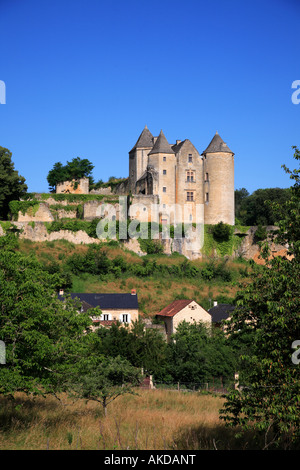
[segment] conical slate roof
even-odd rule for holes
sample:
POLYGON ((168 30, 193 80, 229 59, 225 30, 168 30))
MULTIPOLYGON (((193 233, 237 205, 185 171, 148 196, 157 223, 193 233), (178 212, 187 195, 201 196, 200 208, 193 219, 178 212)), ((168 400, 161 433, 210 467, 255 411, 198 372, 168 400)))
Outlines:
POLYGON ((207 148, 203 151, 202 155, 208 153, 222 152, 227 153, 233 153, 222 139, 218 133, 217 131, 215 135, 213 138, 207 148))
POLYGON ((161 131, 152 149, 149 153, 148 155, 153 154, 161 153, 168 154, 175 154, 171 146, 168 142, 162 130, 161 131))
POLYGON ((135 145, 131 150, 130 152, 138 148, 151 148, 153 145, 153 136, 152 134, 147 127, 146 125, 139 137, 135 145))

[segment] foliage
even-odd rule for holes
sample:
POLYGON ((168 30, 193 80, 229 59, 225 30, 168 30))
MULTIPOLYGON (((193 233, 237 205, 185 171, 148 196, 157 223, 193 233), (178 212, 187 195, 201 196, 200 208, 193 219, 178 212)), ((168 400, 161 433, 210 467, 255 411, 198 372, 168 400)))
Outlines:
POLYGON ((120 356, 126 359, 133 365, 142 369, 149 374, 154 374, 161 377, 166 359, 166 343, 161 333, 155 329, 147 329, 142 321, 138 320, 132 324, 129 329, 118 323, 112 325, 110 329, 100 328, 97 333, 101 339, 99 349, 99 353, 108 356, 115 357, 120 356))
POLYGON ((266 228, 260 225, 259 225, 254 235, 254 239, 256 242, 260 242, 266 240, 267 236, 267 233, 266 228))
POLYGON ((197 267, 185 258, 180 264, 159 264, 151 257, 144 257, 142 263, 128 263, 125 259, 120 256, 113 259, 108 258, 106 251, 101 244, 91 244, 86 253, 76 253, 69 257, 66 263, 66 267, 75 274, 82 273, 88 273, 96 275, 108 275, 112 274, 115 278, 123 275, 130 276, 146 277, 151 276, 177 278, 182 279, 195 278, 208 280, 219 279, 225 282, 230 282, 232 279, 232 274, 226 264, 226 260, 219 262, 212 260, 206 263, 202 267, 197 267))
POLYGON ((50 190, 54 191, 58 183, 66 181, 71 181, 80 179, 86 177, 90 177, 94 167, 91 162, 87 159, 81 159, 80 157, 76 157, 69 162, 65 165, 60 162, 55 163, 53 167, 49 172, 47 178, 50 190))
POLYGON ((85 365, 84 369, 79 371, 78 375, 72 378, 69 385, 71 391, 71 395, 76 397, 99 402, 102 405, 105 415, 107 414, 107 406, 118 397, 125 394, 134 394, 134 387, 140 384, 141 378, 140 370, 134 367, 125 359, 118 356, 119 357, 107 357, 100 363, 95 366, 94 364, 85 365))
POLYGON ((230 237, 232 234, 232 228, 230 225, 226 224, 221 221, 221 222, 212 226, 211 229, 213 236, 217 241, 228 241, 230 237))
POLYGON ((32 216, 34 216, 38 210, 40 206, 39 202, 35 200, 29 200, 21 201, 17 200, 13 200, 9 202, 9 207, 10 213, 14 221, 18 218, 19 211, 20 212, 24 215, 27 213, 32 216))
POLYGON ((79 219, 73 219, 63 218, 49 223, 45 223, 48 233, 57 232, 61 230, 68 230, 74 232, 80 231, 81 230, 85 232, 92 238, 97 238, 96 230, 99 219, 93 219, 92 221, 88 221, 79 219))
POLYGON ((140 238, 138 239, 140 247, 142 251, 148 254, 159 254, 163 253, 164 249, 162 244, 159 240, 145 239, 140 238))
POLYGON ((269 225, 276 225, 278 221, 277 214, 275 210, 273 204, 277 204, 283 205, 290 199, 290 192, 289 188, 274 188, 258 189, 251 194, 250 196, 244 188, 240 190, 236 190, 235 194, 236 206, 236 217, 241 225, 255 226, 260 225, 266 226, 269 225))
POLYGON ((74 203, 87 202, 92 200, 95 201, 102 201, 105 196, 104 195, 92 194, 80 194, 64 193, 52 194, 46 193, 42 193, 40 197, 41 197, 42 200, 46 200, 50 198, 53 199, 58 202, 65 201, 66 201, 70 203, 74 203))
POLYGON ((35 260, 14 251, 9 247, 4 247, 0 252, 0 303, 1 307, 0 328, 0 339, 6 344, 6 367, 0 367, 0 393, 9 394, 18 391, 23 391, 27 393, 45 393, 59 389, 68 368, 77 358, 79 354, 83 356, 89 336, 82 333, 88 329, 91 322, 87 314, 78 312, 72 301, 68 300, 64 303, 57 299, 57 286, 61 281, 58 273, 51 274, 40 264, 35 260))
POLYGON ((234 361, 232 351, 226 340, 224 335, 221 330, 209 330, 205 324, 199 323, 188 324, 186 321, 180 323, 168 347, 168 365, 167 370, 173 381, 203 383, 210 381, 212 377, 217 378, 228 379, 231 381, 234 374, 234 361))
POLYGON ((27 190, 27 186, 25 183, 25 178, 19 175, 15 169, 12 160, 12 153, 7 149, 3 147, 0 147, 0 189, 1 187, 0 196, 0 219, 8 220, 9 208, 9 203, 13 200, 17 200, 25 194, 27 190))
MULTIPOLYGON (((203 253, 210 257, 216 253, 219 257, 232 256, 235 250, 237 250, 240 245, 242 240, 239 236, 234 234, 234 228, 225 224, 215 225, 204 225, 204 240, 203 253), (220 235, 218 239, 218 231, 220 231, 220 235), (215 229, 216 235, 212 234, 215 229)), ((240 227, 238 228, 247 231, 246 227, 240 227)))
MULTIPOLYGON (((292 343, 300 338, 300 308, 299 283, 300 273, 299 254, 300 226, 299 169, 292 171, 285 168, 295 182, 291 190, 289 200, 283 205, 277 203, 271 207, 279 221, 279 231, 274 234, 274 240, 288 243, 291 259, 284 257, 270 258, 267 242, 261 254, 266 265, 256 267, 251 278, 252 283, 247 283, 237 297, 237 307, 228 326, 231 336, 252 335, 252 346, 250 352, 246 351, 241 360, 247 372, 244 377, 242 390, 233 392, 226 397, 226 402, 221 416, 229 426, 242 426, 243 429, 254 428, 264 435, 266 448, 298 448, 300 441, 300 385, 299 365, 292 362, 292 343)), ((300 161, 299 151, 295 148, 295 160, 300 161)))

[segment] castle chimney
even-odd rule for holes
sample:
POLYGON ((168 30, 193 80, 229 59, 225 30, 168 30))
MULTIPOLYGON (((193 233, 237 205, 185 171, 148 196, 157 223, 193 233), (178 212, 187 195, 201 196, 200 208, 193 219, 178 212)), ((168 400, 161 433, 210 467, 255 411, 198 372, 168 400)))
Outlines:
POLYGON ((215 300, 213 303, 214 306, 217 306, 218 304, 217 300, 216 302, 215 300))

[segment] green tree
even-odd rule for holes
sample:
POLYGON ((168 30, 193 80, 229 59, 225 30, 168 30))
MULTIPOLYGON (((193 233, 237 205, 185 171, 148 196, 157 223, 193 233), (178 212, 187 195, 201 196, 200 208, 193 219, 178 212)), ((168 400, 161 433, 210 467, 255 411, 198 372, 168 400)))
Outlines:
POLYGON ((79 313, 73 301, 67 299, 64 303, 58 300, 56 290, 58 282, 57 274, 51 274, 34 259, 12 250, 14 245, 8 244, 0 249, 0 303, 1 307, 0 328, 0 338, 6 345, 6 367, 0 367, 0 393, 11 394, 17 391, 22 391, 28 393, 48 393, 58 391, 63 388, 67 372, 69 367, 84 357, 89 357, 88 345, 92 335, 83 333, 88 331, 92 321, 86 313, 79 313))
MULTIPOLYGON (((300 443, 300 367, 292 362, 293 342, 300 339, 300 304, 299 285, 300 273, 299 254, 300 226, 299 169, 291 171, 285 168, 295 182, 291 190, 291 196, 284 206, 277 204, 272 207, 279 221, 279 231, 274 234, 275 240, 288 243, 289 257, 276 257, 270 260, 267 242, 261 255, 265 260, 265 265, 255 267, 251 281, 237 295, 237 307, 229 324, 229 332, 232 336, 244 334, 253 336, 251 351, 247 351, 241 359, 246 373, 243 380, 243 388, 226 396, 226 401, 220 417, 230 426, 240 426, 244 429, 253 428, 264 436, 264 448, 298 448, 300 443)), ((300 160, 299 152, 296 147, 294 156, 297 162, 300 160)))
POLYGON ((143 368, 146 373, 155 375, 156 378, 163 376, 166 365, 166 355, 167 345, 161 333, 155 329, 147 329, 141 319, 132 323, 131 327, 126 327, 119 323, 113 324, 110 329, 101 328, 96 331, 101 340, 99 346, 99 353, 105 356, 115 357, 120 356, 128 360, 135 367, 143 368))
POLYGON ((8 220, 9 208, 9 202, 13 200, 17 200, 24 195, 27 191, 27 186, 25 183, 25 178, 19 175, 19 173, 15 170, 14 165, 12 161, 12 153, 7 149, 3 147, 0 147, 0 219, 4 220, 8 220))
POLYGON ((92 163, 87 159, 83 159, 79 157, 75 157, 69 162, 68 160, 66 165, 64 165, 60 162, 55 163, 53 167, 49 172, 47 176, 47 180, 51 191, 55 190, 57 184, 66 181, 78 180, 78 179, 86 177, 89 178, 92 185, 93 181, 91 174, 94 167, 92 163))
POLYGON ((184 321, 178 325, 176 332, 172 337, 172 341, 168 344, 168 371, 173 381, 199 383, 209 382, 214 378, 230 379, 232 381, 234 374, 234 361, 232 356, 230 347, 226 345, 226 341, 222 331, 212 330, 202 323, 197 323, 189 324, 184 321))
POLYGON ((278 221, 278 215, 274 209, 273 203, 285 205, 284 204, 289 200, 290 194, 289 188, 267 188, 265 189, 258 189, 248 196, 242 198, 239 203, 238 207, 236 209, 236 216, 239 222, 245 225, 253 226, 260 225, 266 226, 267 225, 275 225, 278 221))
POLYGON ((109 357, 105 358, 101 363, 96 366, 93 364, 88 367, 85 365, 84 369, 80 371, 76 378, 72 377, 69 386, 72 396, 101 403, 106 417, 107 413, 107 406, 118 397, 125 394, 135 394, 134 388, 140 384, 141 378, 140 370, 134 367, 125 359, 118 356, 113 358, 109 357))
POLYGON ((234 194, 235 198, 235 217, 238 218, 240 213, 240 210, 243 199, 244 199, 250 195, 250 194, 246 188, 239 188, 241 189, 236 189, 234 194))

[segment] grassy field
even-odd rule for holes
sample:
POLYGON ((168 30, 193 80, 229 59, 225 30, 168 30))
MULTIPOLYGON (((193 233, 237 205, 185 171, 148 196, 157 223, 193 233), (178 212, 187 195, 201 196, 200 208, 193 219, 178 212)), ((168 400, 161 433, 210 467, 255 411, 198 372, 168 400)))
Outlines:
POLYGON ((79 400, 74 402, 62 395, 60 401, 53 397, 43 398, 30 398, 18 393, 13 400, 0 396, 0 450, 119 450, 123 449, 140 450, 223 450, 244 449, 251 448, 250 439, 239 440, 235 438, 233 430, 228 430, 219 418, 219 410, 223 404, 223 399, 219 396, 156 390, 138 390, 138 395, 123 395, 108 406, 108 414, 105 418, 99 404, 79 400))

